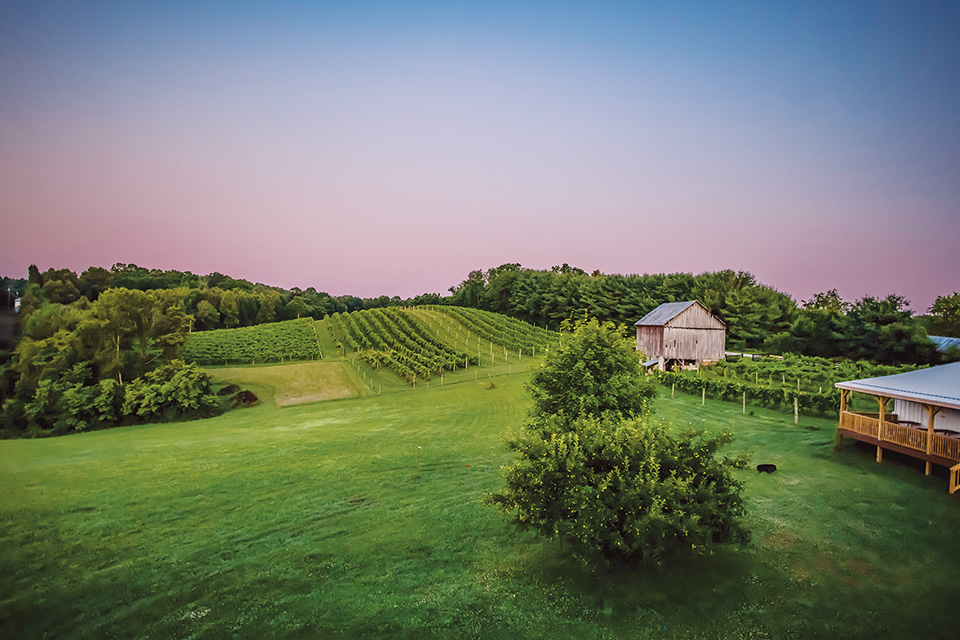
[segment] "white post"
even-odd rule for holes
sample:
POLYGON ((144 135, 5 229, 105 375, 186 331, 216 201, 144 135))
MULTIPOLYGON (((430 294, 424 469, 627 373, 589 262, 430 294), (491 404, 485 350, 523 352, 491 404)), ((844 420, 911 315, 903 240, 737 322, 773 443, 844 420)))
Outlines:
POLYGON ((743 391, 743 404, 742 413, 745 414, 745 409, 746 405, 745 398, 745 391, 743 391))
POLYGON ((798 424, 798 400, 796 396, 794 399, 794 412, 795 424, 798 424))
POLYGON ((705 405, 705 388, 703 388, 702 391, 702 405, 705 405))

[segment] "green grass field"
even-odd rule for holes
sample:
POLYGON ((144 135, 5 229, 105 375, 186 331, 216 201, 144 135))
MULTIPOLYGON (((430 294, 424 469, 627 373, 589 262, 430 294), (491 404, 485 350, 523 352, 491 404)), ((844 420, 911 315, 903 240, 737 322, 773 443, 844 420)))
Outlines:
POLYGON ((556 545, 519 534, 478 501, 482 493, 501 484, 498 468, 508 460, 502 435, 521 423, 528 404, 522 372, 474 382, 469 371, 456 383, 277 409, 273 401, 204 421, 123 428, 47 439, 0 441, 0 637, 358 638, 956 638, 960 630, 955 587, 960 573, 960 501, 947 495, 946 482, 896 462, 874 463, 872 451, 833 452, 834 421, 790 416, 763 410, 743 417, 739 406, 662 392, 655 405, 658 417, 682 426, 735 430, 738 439, 729 448, 780 466, 773 476, 742 471, 753 539, 748 546, 678 563, 660 572, 622 569, 593 570, 568 559, 556 545))

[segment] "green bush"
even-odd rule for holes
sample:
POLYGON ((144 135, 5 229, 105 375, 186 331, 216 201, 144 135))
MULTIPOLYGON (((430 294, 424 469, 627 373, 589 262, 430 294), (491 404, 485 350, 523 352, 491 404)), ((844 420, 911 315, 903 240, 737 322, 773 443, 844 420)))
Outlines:
POLYGON ((690 432, 672 438, 663 425, 648 421, 653 386, 638 372, 639 360, 630 340, 626 340, 611 323, 600 324, 596 320, 579 322, 563 347, 549 353, 527 388, 534 397, 534 413, 519 435, 507 441, 516 458, 506 469, 506 487, 486 495, 483 501, 495 506, 520 528, 533 530, 545 538, 571 541, 574 553, 584 559, 626 560, 661 565, 678 551, 703 552, 718 543, 747 541, 748 533, 738 520, 744 514, 740 483, 733 478, 730 470, 743 466, 745 461, 716 458, 716 452, 732 438, 728 432, 716 437, 690 432))

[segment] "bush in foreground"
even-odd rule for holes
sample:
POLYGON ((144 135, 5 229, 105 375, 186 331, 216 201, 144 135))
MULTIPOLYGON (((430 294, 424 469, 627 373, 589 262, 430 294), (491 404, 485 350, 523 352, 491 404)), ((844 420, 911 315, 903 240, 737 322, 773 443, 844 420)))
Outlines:
POLYGON ((486 495, 484 501, 497 507, 520 529, 532 529, 545 538, 571 542, 575 554, 586 560, 596 559, 634 561, 661 566, 678 552, 705 552, 719 543, 748 541, 748 533, 739 520, 744 511, 740 485, 731 472, 746 465, 743 459, 719 458, 716 452, 733 438, 728 432, 713 437, 701 432, 685 432, 673 437, 663 424, 649 420, 649 383, 640 376, 636 352, 612 325, 581 321, 563 347, 548 356, 529 386, 535 402, 534 412, 520 434, 507 443, 518 456, 505 469, 506 487, 486 495))
POLYGON ((699 554, 722 542, 746 542, 749 534, 739 521, 744 512, 740 483, 732 477, 731 470, 745 466, 744 460, 717 457, 718 450, 732 438, 728 432, 715 437, 700 433, 685 433, 673 438, 662 424, 633 419, 583 417, 570 424, 552 417, 528 424, 520 435, 507 444, 518 456, 506 469, 506 487, 485 496, 485 502, 495 505, 522 529, 532 529, 545 538, 571 542, 575 554, 584 559, 633 560, 660 566, 677 552, 688 550, 699 554))

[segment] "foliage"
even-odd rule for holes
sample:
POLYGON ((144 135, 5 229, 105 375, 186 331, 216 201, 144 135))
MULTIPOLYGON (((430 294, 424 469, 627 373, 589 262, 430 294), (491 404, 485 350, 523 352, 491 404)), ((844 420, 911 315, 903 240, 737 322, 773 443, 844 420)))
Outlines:
POLYGON ((338 348, 345 352, 350 351, 377 369, 384 367, 391 369, 409 383, 414 383, 416 379, 429 380, 433 374, 480 364, 480 354, 473 355, 441 340, 425 322, 408 310, 389 308, 358 311, 346 314, 335 314, 329 318, 329 324, 338 348))
POLYGON ((684 274, 606 275, 596 272, 589 276, 581 269, 564 264, 548 270, 522 269, 518 263, 508 263, 484 272, 475 270, 458 286, 451 289, 453 303, 507 314, 536 325, 557 329, 564 320, 585 310, 587 314, 600 320, 629 326, 661 303, 697 299, 728 325, 728 343, 735 348, 759 348, 767 337, 786 330, 797 307, 789 296, 758 283, 752 274, 729 270, 696 275, 684 274))
POLYGON ((198 366, 175 360, 124 385, 110 378, 92 383, 89 364, 80 362, 59 378, 46 377, 40 380, 29 399, 14 397, 6 400, 0 413, 0 425, 8 435, 22 432, 30 436, 59 435, 79 431, 162 420, 167 421, 213 416, 218 412, 218 403, 211 391, 209 377, 198 366))
MULTIPOLYGON (((141 291, 122 288, 104 290, 93 303, 83 296, 69 304, 50 302, 37 293, 37 304, 21 312, 22 331, 10 361, 0 372, 0 427, 6 435, 51 435, 112 426, 156 417, 170 418, 205 413, 208 408, 203 399, 209 388, 205 375, 195 369, 181 370, 176 378, 162 381, 141 376, 159 376, 154 370, 166 371, 178 357, 192 319, 184 310, 182 292, 178 290, 141 291), (132 386, 133 392, 142 391, 145 398, 162 395, 161 412, 141 412, 124 405, 132 386)), ((40 274, 37 269, 32 278, 49 280, 51 274, 40 274)), ((26 289, 40 290, 37 282, 30 282, 26 289)))
POLYGON ((721 542, 747 542, 749 535, 738 519, 743 515, 742 485, 732 477, 731 470, 745 466, 743 459, 717 459, 716 451, 733 438, 728 432, 716 437, 690 432, 673 439, 662 424, 635 419, 626 420, 609 413, 600 418, 584 415, 571 422, 556 416, 545 416, 528 424, 522 435, 509 441, 509 446, 518 456, 506 470, 506 487, 485 497, 509 516, 510 521, 524 529, 531 529, 546 538, 572 541, 575 553, 586 560, 599 556, 607 559, 634 560, 660 566, 682 551, 702 552, 721 542))
POLYGON ((878 365, 863 361, 788 355, 781 358, 774 357, 727 359, 696 371, 656 372, 657 379, 664 385, 686 393, 698 395, 704 392, 708 398, 739 403, 745 399, 747 404, 792 413, 795 399, 800 411, 806 414, 825 415, 836 415, 839 408, 840 392, 834 385, 841 381, 897 374, 916 369, 915 365, 878 365))
POLYGON ((610 323, 601 323, 594 319, 579 321, 563 346, 549 352, 527 387, 534 399, 533 415, 518 436, 508 440, 508 446, 517 456, 505 470, 507 486, 484 497, 522 529, 532 529, 545 538, 571 541, 575 554, 584 559, 631 560, 660 566, 682 550, 701 552, 723 542, 745 542, 749 536, 738 520, 743 514, 742 487, 730 473, 744 464, 743 460, 719 459, 714 454, 732 438, 727 432, 716 438, 687 431, 674 439, 663 425, 648 420, 653 385, 639 373, 639 358, 628 340, 610 323))
POLYGON ((839 357, 889 364, 904 363, 933 364, 942 360, 928 336, 924 324, 907 309, 908 303, 902 296, 892 295, 882 299, 865 297, 852 304, 842 301, 835 289, 815 296, 813 300, 804 302, 804 308, 799 310, 789 329, 766 339, 765 348, 774 353, 795 353, 808 356, 839 357))
POLYGON ((612 412, 626 417, 641 416, 649 412, 649 404, 654 392, 652 381, 642 376, 639 357, 632 340, 622 335, 611 322, 601 323, 594 318, 576 323, 572 334, 559 346, 549 350, 543 363, 535 370, 528 389, 533 398, 535 416, 561 415, 571 420, 581 416, 599 416, 612 412))
POLYGON ((277 362, 284 360, 307 360, 322 357, 312 318, 301 319, 232 329, 193 332, 189 334, 183 349, 184 360, 201 364, 256 363, 277 362))
POLYGON ((211 392, 209 376, 196 364, 187 364, 180 360, 175 360, 133 381, 125 387, 121 412, 123 417, 129 417, 139 422, 182 419, 189 417, 207 417, 216 413, 218 406, 216 398, 211 392))
POLYGON ((933 322, 931 326, 931 334, 950 337, 960 337, 960 291, 948 295, 938 296, 929 311, 933 317, 933 322))
POLYGON ((540 328, 523 321, 500 314, 473 308, 450 306, 428 306, 424 308, 445 314, 461 324, 480 339, 497 344, 512 351, 524 351, 529 354, 535 353, 537 349, 543 350, 560 341, 560 336, 555 332, 540 328))

